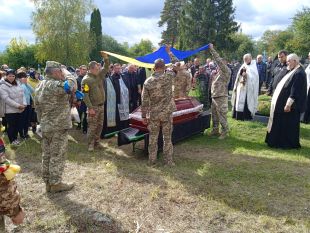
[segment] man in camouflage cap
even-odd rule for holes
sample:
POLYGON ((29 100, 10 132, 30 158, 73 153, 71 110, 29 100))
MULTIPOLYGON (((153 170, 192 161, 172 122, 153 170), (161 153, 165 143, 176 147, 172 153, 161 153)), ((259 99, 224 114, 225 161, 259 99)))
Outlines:
POLYGON ((65 70, 62 70, 60 63, 53 61, 47 61, 45 70, 46 74, 45 78, 38 86, 35 91, 34 102, 42 132, 42 165, 43 179, 46 184, 46 192, 54 192, 67 191, 72 189, 74 185, 72 184, 67 184, 62 182, 62 175, 65 164, 65 155, 67 151, 68 141, 68 131, 72 126, 70 111, 70 105, 69 101, 72 93, 74 93, 76 89, 76 83, 73 76, 69 76, 65 70))

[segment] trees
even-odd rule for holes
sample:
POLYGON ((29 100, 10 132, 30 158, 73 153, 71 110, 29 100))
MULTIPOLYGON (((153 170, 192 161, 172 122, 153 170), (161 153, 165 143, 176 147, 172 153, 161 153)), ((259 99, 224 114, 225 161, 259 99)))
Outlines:
POLYGON ((288 30, 283 31, 279 30, 266 30, 260 40, 257 41, 257 49, 260 53, 264 51, 270 56, 274 57, 280 50, 285 49, 289 51, 291 50, 290 46, 289 45, 290 41, 292 40, 294 35, 292 31, 288 30))
POLYGON ((36 9, 32 16, 32 25, 38 45, 38 49, 36 55, 39 61, 50 60, 55 60, 67 65, 79 65, 88 61, 89 52, 92 45, 89 35, 89 31, 87 23, 85 20, 86 15, 90 13, 90 9, 92 9, 92 0, 34 0, 34 4, 36 9))
POLYGON ((292 21, 292 25, 285 30, 267 30, 255 46, 253 39, 241 33, 237 33, 240 27, 236 22, 234 18, 235 9, 232 0, 187 0, 181 1, 165 0, 165 4, 161 14, 161 19, 159 22, 159 26, 167 25, 167 29, 162 32, 162 43, 171 43, 176 45, 180 50, 185 50, 199 47, 210 42, 214 43, 217 49, 228 58, 232 58, 239 57, 243 52, 260 53, 266 52, 270 57, 276 55, 279 50, 284 49, 296 53, 302 57, 306 56, 310 47, 310 36, 309 32, 310 24, 310 8, 305 6, 302 10, 297 12, 292 21), (175 25, 178 25, 176 29, 175 25))
POLYGON ((229 49, 229 45, 231 41, 230 35, 238 31, 239 26, 234 20, 234 9, 232 4, 232 0, 190 0, 192 1, 187 1, 181 14, 180 22, 179 26, 180 38, 179 44, 182 49, 188 49, 201 46, 210 42, 216 44, 217 49, 222 50, 229 49))
MULTIPOLYGON (((103 50, 126 56, 135 57, 142 56, 153 52, 154 48, 152 43, 151 41, 146 39, 142 39, 139 43, 133 45, 133 46, 129 47, 128 43, 126 42, 122 44, 119 43, 112 37, 104 34, 102 37, 102 42, 103 40, 102 46, 103 50)), ((111 56, 110 58, 112 62, 112 63, 119 62, 119 60, 111 56)))
POLYGON ((154 47, 151 41, 147 39, 141 39, 141 41, 139 43, 135 44, 131 47, 129 49, 129 53, 134 57, 143 56, 147 54, 152 53, 154 49, 154 47))
POLYGON ((119 54, 127 56, 129 54, 128 50, 126 46, 121 44, 116 40, 112 37, 108 35, 104 34, 102 36, 102 50, 103 50, 119 54))
POLYGON ((0 52, 0 63, 1 65, 7 63, 7 58, 5 52, 0 52))
POLYGON ((297 54, 302 57, 306 57, 309 51, 310 45, 310 36, 309 32, 310 24, 310 8, 303 8, 302 10, 297 12, 293 19, 291 26, 284 30, 283 31, 279 30, 269 30, 265 31, 262 37, 257 43, 257 49, 261 52, 265 50, 269 56, 275 57, 279 50, 286 49, 289 53, 293 52, 297 54))
POLYGON ((306 57, 309 52, 310 44, 310 35, 309 31, 310 27, 310 8, 305 6, 302 10, 297 12, 293 19, 292 25, 291 27, 294 33, 294 37, 292 41, 290 42, 290 46, 295 50, 293 51, 303 57, 306 57))
POLYGON ((100 51, 102 50, 102 32, 101 19, 101 15, 99 9, 97 8, 98 9, 94 9, 91 15, 90 28, 90 37, 93 38, 93 41, 95 45, 92 49, 89 56, 91 60, 99 61, 102 59, 99 52, 100 51))
MULTIPOLYGON (((123 45, 119 43, 113 37, 104 34, 103 36, 102 34, 102 50, 103 50, 126 56, 128 56, 129 55, 128 48, 126 44, 123 45)), ((119 60, 111 56, 110 59, 112 63, 119 62, 119 60)))
POLYGON ((4 64, 5 63, 9 65, 12 68, 18 69, 22 66, 27 67, 32 67, 36 68, 38 63, 36 59, 35 58, 35 52, 37 48, 37 46, 35 45, 31 45, 25 40, 21 38, 17 39, 13 38, 10 42, 4 53, 2 53, 0 64, 4 64))
POLYGON ((237 33, 232 34, 230 38, 232 42, 231 48, 233 52, 231 52, 227 54, 225 54, 225 57, 230 58, 228 59, 242 61, 243 55, 247 53, 251 53, 254 56, 255 46, 253 39, 251 37, 239 32, 237 33))
POLYGON ((162 39, 161 44, 171 44, 173 47, 177 41, 179 36, 178 27, 179 22, 181 13, 184 6, 186 2, 186 0, 177 0, 179 1, 171 0, 166 0, 164 6, 164 7, 161 13, 160 20, 158 23, 159 27, 167 26, 166 27, 166 28, 162 33, 162 39))

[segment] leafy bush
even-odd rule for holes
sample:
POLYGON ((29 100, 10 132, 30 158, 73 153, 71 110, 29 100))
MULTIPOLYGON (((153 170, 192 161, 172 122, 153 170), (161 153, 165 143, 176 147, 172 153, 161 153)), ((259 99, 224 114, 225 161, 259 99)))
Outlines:
POLYGON ((258 99, 259 103, 261 101, 267 101, 271 102, 272 97, 271 96, 263 95, 259 95, 258 99))
POLYGON ((269 96, 264 95, 260 95, 258 99, 259 104, 258 105, 258 113, 265 116, 269 116, 270 114, 271 101, 271 97, 269 96))

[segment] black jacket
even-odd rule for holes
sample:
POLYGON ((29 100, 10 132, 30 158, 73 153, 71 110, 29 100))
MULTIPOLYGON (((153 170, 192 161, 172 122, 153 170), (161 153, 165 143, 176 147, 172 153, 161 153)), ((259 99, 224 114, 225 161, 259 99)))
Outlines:
POLYGON ((289 71, 287 69, 287 65, 286 63, 282 64, 280 63, 278 64, 277 64, 273 71, 273 76, 270 83, 268 90, 268 94, 272 96, 277 86, 282 79, 289 71))

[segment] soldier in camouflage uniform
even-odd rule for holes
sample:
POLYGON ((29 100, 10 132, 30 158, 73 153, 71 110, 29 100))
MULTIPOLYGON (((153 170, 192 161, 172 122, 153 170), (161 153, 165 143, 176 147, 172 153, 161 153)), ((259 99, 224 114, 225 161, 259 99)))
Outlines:
POLYGON ((100 135, 102 131, 104 118, 104 104, 105 100, 104 81, 105 77, 109 70, 109 63, 108 54, 102 53, 104 60, 104 69, 100 70, 100 64, 94 61, 90 62, 88 66, 89 70, 87 74, 84 77, 81 84, 82 86, 82 90, 84 94, 84 101, 87 107, 88 111, 87 119, 88 121, 88 151, 93 152, 95 147, 99 147, 101 146, 99 142, 100 138, 100 135))
MULTIPOLYGON (((165 62, 161 59, 157 59, 155 62, 155 72, 145 81, 142 93, 142 101, 141 108, 144 124, 148 124, 149 136, 149 165, 153 165, 156 163, 157 155, 157 149, 158 135, 161 127, 162 131, 164 144, 163 148, 165 164, 172 166, 174 165, 172 156, 173 154, 173 147, 171 139, 173 127, 173 121, 172 114, 176 109, 172 86, 175 75, 175 72, 171 70, 165 70, 165 62)), ((166 49, 172 60, 175 59, 168 46, 167 45, 166 49)))
MULTIPOLYGON (((2 217, 6 216, 10 217, 12 221, 15 225, 20 224, 22 223, 24 218, 25 214, 23 210, 20 205, 20 197, 16 184, 14 180, 7 180, 7 179, 4 175, 2 169, 0 169, 0 232, 4 232, 5 225, 4 224, 4 218, 2 217)), ((6 162, 7 160, 5 156, 5 149, 4 144, 2 139, 0 139, 0 166, 6 162)))
POLYGON ((34 102, 42 132, 42 165, 43 179, 46 184, 46 192, 57 192, 71 190, 74 185, 72 184, 66 184, 62 182, 62 175, 65 164, 65 155, 67 151, 68 141, 68 131, 72 126, 70 111, 71 107, 69 101, 76 88, 76 82, 74 76, 64 76, 65 72, 61 68, 61 64, 53 61, 46 61, 46 74, 45 78, 38 86, 35 91, 35 95, 34 102))
POLYGON ((231 75, 231 71, 224 60, 222 59, 213 47, 213 44, 209 44, 209 48, 212 55, 219 67, 219 71, 215 78, 212 81, 211 88, 212 106, 211 104, 212 118, 213 126, 211 134, 213 136, 218 136, 220 135, 219 139, 223 139, 227 137, 229 129, 227 120, 228 104, 228 84, 230 80, 231 75), (219 132, 219 123, 222 127, 221 135, 219 132))
POLYGON ((175 65, 175 70, 176 68, 177 73, 174 79, 174 94, 175 98, 179 98, 188 97, 189 92, 191 88, 191 74, 187 71, 186 67, 179 62, 178 61, 175 65))

